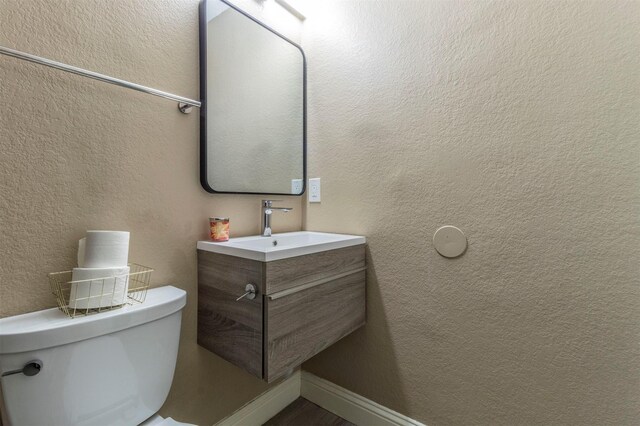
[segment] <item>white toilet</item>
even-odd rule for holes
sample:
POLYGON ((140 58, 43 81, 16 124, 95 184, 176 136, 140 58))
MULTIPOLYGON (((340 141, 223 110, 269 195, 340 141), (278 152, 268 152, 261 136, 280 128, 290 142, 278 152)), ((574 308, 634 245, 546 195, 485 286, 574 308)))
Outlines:
POLYGON ((164 420, 156 414, 165 401, 172 383, 178 350, 182 310, 186 302, 186 291, 169 286, 149 290, 144 303, 85 317, 70 318, 56 308, 0 319, 0 366, 4 419, 12 426, 55 425, 121 425, 134 426, 146 421, 150 424, 180 424, 170 419, 164 420))

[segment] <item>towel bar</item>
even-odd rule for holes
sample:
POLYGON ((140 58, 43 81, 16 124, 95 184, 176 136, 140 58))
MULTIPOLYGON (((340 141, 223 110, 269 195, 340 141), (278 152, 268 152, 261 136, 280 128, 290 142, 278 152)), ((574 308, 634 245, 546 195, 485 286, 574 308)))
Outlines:
POLYGON ((16 50, 0 46, 0 54, 35 63, 97 80, 149 94, 172 100, 177 101, 179 110, 183 113, 187 113, 191 112, 192 107, 201 107, 201 102, 145 86, 123 80, 80 68, 16 50))

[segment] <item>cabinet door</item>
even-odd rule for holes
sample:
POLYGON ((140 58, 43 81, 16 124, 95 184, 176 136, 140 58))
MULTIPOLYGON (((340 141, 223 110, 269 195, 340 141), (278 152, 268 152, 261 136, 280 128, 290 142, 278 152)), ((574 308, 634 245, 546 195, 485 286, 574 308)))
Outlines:
POLYGON ((198 250, 198 344, 232 363, 261 378, 263 377, 263 274, 262 263, 245 259, 198 250), (235 300, 243 294, 247 283, 255 284, 258 291, 257 296, 252 300, 245 298, 239 301, 235 300))
POLYGON ((270 382, 281 376, 364 324, 365 320, 365 271, 361 269, 352 273, 347 273, 328 282, 311 283, 299 287, 300 290, 292 289, 266 296, 265 329, 265 379, 270 382))

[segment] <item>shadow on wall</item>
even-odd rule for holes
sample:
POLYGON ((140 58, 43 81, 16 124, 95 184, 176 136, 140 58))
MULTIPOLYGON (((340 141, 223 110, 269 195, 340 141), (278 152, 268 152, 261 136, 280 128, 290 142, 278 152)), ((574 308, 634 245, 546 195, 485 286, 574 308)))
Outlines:
POLYGON ((333 345, 303 364, 303 369, 401 413, 409 412, 405 391, 402 385, 403 381, 398 379, 399 373, 397 357, 385 312, 374 263, 368 245, 366 249, 367 273, 366 295, 367 311, 367 324, 363 327, 333 345), (370 389, 380 386, 380 382, 384 384, 387 401, 376 401, 370 389), (366 361, 373 359, 367 353, 374 348, 378 352, 374 363, 366 361), (348 379, 354 377, 359 377, 358 384, 348 379), (339 372, 350 371, 349 378, 339 372), (378 367, 384 365, 384 370, 378 367))
POLYGON ((197 422, 195 424, 211 424, 232 413, 246 403, 268 389, 270 385, 224 360, 193 342, 182 339, 180 345, 180 350, 182 354, 177 365, 171 392, 165 404, 159 412, 164 417, 170 416, 179 421, 197 422), (221 386, 225 388, 225 398, 218 398, 221 386), (194 394, 202 396, 201 398, 194 398, 194 394), (191 389, 185 393, 183 389, 191 389))

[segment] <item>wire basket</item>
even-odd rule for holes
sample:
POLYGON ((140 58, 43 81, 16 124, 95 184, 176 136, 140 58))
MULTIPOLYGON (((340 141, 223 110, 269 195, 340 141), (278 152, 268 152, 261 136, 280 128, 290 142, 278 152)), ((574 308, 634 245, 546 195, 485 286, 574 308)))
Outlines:
POLYGON ((73 281, 73 271, 56 272, 48 275, 52 292, 56 299, 60 310, 72 318, 120 308, 126 305, 131 305, 144 302, 150 282, 151 273, 153 269, 139 264, 132 263, 128 264, 129 272, 108 277, 77 280, 73 281))

